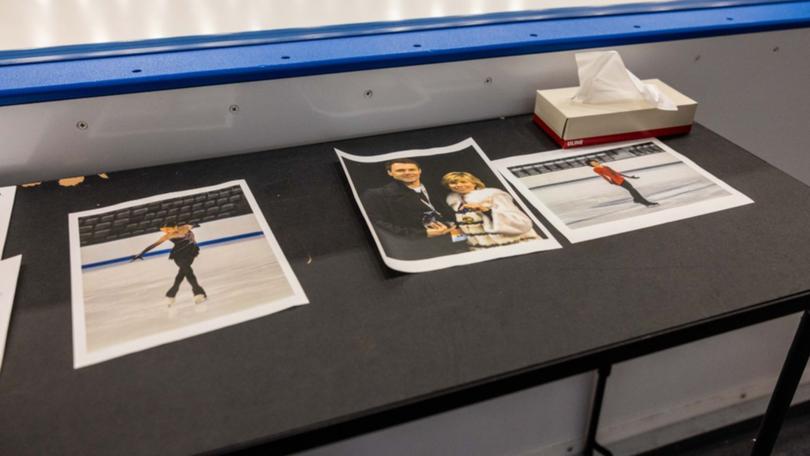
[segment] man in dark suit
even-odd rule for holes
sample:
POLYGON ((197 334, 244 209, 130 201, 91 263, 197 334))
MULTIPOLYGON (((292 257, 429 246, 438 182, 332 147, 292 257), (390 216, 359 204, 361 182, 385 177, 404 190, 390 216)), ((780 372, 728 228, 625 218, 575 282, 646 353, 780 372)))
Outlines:
POLYGON ((366 191, 362 199, 367 214, 374 226, 387 256, 398 259, 407 260, 425 259, 467 251, 466 242, 453 242, 451 232, 454 213, 447 205, 443 193, 431 194, 421 181, 421 167, 413 160, 404 158, 390 161, 385 164, 387 174, 394 180, 384 186, 366 191))

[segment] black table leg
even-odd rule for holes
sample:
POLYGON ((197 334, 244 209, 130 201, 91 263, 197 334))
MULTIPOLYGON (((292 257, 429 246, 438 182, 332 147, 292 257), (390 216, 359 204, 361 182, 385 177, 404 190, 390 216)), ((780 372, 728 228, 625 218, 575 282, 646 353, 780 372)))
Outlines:
POLYGON ((800 323, 767 408, 751 453, 754 456, 770 455, 794 394, 807 363, 810 352, 810 311, 805 310, 803 314, 800 323))
POLYGON ((596 441, 596 437, 606 385, 607 378, 610 374, 612 366, 608 365, 600 368, 599 367, 597 383, 593 398, 588 431, 585 447, 583 451, 583 456, 593 456, 594 450, 606 456, 612 456, 611 452, 596 441))

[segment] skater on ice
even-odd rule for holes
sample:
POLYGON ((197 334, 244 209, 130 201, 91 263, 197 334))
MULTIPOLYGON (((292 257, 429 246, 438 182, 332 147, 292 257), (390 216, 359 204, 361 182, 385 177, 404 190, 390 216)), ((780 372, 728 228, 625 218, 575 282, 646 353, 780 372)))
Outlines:
POLYGON ((196 242, 191 225, 182 225, 178 226, 167 226, 159 229, 164 233, 162 237, 133 257, 131 261, 138 260, 143 260, 143 256, 148 252, 169 239, 174 244, 169 256, 169 259, 174 261, 179 269, 172 286, 166 293, 166 303, 169 308, 174 304, 176 295, 183 280, 186 279, 191 284, 195 304, 199 304, 207 300, 207 295, 198 282, 191 265, 199 253, 199 247, 196 242))
POLYGON ((590 159, 586 162, 592 167, 594 172, 599 175, 609 183, 623 188, 631 194, 634 203, 641 204, 647 207, 659 206, 659 203, 650 201, 640 194, 634 186, 627 181, 627 178, 632 179, 639 179, 639 176, 626 175, 616 171, 595 159, 590 159))

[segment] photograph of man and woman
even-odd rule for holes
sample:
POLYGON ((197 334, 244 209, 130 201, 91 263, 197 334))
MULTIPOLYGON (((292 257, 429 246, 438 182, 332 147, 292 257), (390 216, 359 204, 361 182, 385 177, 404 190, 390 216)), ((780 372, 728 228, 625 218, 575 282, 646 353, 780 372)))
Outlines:
POLYGON ((336 150, 353 192, 386 264, 393 269, 405 272, 421 272, 560 247, 492 168, 488 160, 473 139, 446 147, 396 152, 373 156, 357 156, 336 150))
POLYGON ((656 139, 650 139, 603 146, 560 150, 506 158, 494 162, 498 168, 545 218, 573 243, 630 231, 753 203, 750 199, 656 139))
POLYGON ((69 215, 73 299, 74 367, 80 367, 256 318, 308 302, 304 293, 245 182, 233 181, 218 185, 140 199, 69 215))

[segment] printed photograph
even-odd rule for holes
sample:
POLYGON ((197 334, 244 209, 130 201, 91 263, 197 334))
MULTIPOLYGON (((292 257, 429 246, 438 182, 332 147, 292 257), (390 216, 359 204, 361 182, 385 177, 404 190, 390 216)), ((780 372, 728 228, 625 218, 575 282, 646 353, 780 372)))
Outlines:
POLYGON ((421 150, 403 151, 374 156, 358 156, 336 150, 358 204, 385 263, 393 269, 405 272, 421 272, 560 247, 493 169, 489 161, 475 142, 469 139, 452 146, 421 150))
POLYGON ((561 150, 507 158, 495 162, 500 170, 533 205, 559 230, 573 243, 625 232, 749 204, 754 202, 656 139, 574 150, 561 150))
POLYGON ((0 261, 0 374, 2 370, 5 346, 11 317, 12 310, 21 263, 22 255, 17 256, 0 261))
POLYGON ((16 187, 12 186, 8 187, 0 187, 0 257, 3 252, 9 225, 10 218, 14 202, 16 187))
POLYGON ((235 181, 215 186, 161 195, 70 215, 71 265, 73 291, 74 363, 77 368, 273 313, 293 306, 307 303, 307 299, 244 181, 235 181))

